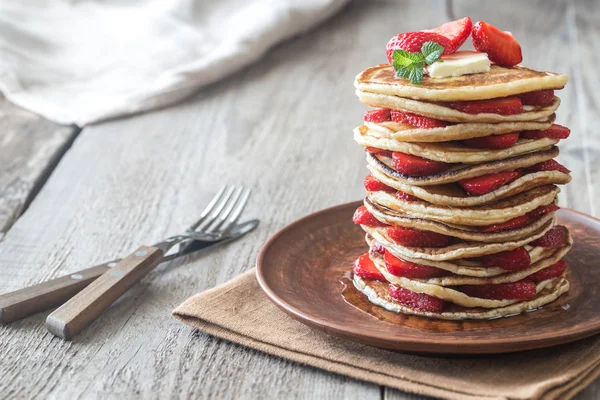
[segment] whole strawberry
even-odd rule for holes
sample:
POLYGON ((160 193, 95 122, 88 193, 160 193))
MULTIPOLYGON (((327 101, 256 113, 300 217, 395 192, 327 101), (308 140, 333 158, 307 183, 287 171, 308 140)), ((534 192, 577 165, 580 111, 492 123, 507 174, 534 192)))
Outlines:
POLYGON ((390 64, 394 63, 392 57, 394 50, 405 50, 411 52, 420 52, 423 44, 430 41, 435 42, 445 48, 443 54, 449 54, 451 49, 451 44, 449 40, 443 36, 433 32, 408 32, 399 34, 391 38, 386 47, 386 52, 387 58, 390 64))

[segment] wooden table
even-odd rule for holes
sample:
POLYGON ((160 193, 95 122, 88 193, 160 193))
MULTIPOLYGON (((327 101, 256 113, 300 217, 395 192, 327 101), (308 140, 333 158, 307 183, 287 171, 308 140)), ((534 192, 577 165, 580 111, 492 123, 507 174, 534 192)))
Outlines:
MULTIPOLYGON (((45 312, 0 329, 0 392, 4 398, 132 398, 217 397, 232 398, 300 398, 413 399, 418 397, 282 360, 201 334, 170 317, 171 310, 190 296, 224 282, 252 267, 260 244, 286 224, 310 212, 361 197, 365 165, 362 149, 353 142, 351 129, 360 122, 365 107, 356 100, 352 83, 356 72, 385 60, 384 45, 394 33, 437 26, 453 15, 480 18, 513 32, 523 47, 526 66, 568 73, 571 81, 561 95, 558 122, 572 128, 572 137, 561 145, 560 160, 572 170, 573 180, 560 194, 562 205, 598 216, 600 140, 595 129, 600 126, 598 66, 600 62, 600 4, 596 1, 457 1, 449 6, 441 1, 394 1, 356 2, 321 27, 276 47, 256 64, 170 108, 83 128, 58 126, 0 100, 0 293, 65 274, 127 253, 141 243, 152 243, 188 225, 222 183, 242 183, 254 189, 245 217, 258 217, 262 221, 258 230, 242 240, 202 256, 192 256, 159 267, 99 318, 92 326, 70 343, 53 337, 44 327, 45 312)), ((577 398, 594 399, 600 397, 600 381, 596 381, 577 398)))

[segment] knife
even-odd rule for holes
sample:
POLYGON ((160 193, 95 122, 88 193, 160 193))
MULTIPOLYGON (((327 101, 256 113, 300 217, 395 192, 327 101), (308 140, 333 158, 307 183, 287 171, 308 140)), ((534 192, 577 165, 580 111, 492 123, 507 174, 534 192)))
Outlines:
MULTIPOLYGON (((116 265, 121 259, 117 259, 99 265, 40 283, 8 293, 0 295, 0 325, 4 325, 31 315, 60 305, 64 303, 100 276, 116 265)), ((255 219, 233 226, 226 237, 219 241, 205 241, 197 240, 181 245, 173 254, 166 254, 160 262, 166 262, 185 255, 207 250, 235 240, 254 230, 259 225, 259 220, 255 219)))

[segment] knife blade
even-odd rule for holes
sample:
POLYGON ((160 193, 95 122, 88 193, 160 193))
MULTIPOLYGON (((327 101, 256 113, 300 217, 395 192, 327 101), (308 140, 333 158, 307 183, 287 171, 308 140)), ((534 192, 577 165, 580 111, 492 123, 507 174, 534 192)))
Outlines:
MULTIPOLYGON (((61 305, 119 262, 120 258, 79 271, 24 288, 8 293, 0 295, 0 325, 5 325, 16 320, 22 319, 35 313, 61 305)), ((232 227, 226 237, 218 241, 207 242, 195 240, 180 245, 178 249, 172 253, 164 256, 161 263, 173 260, 182 256, 207 250, 235 240, 254 230, 259 225, 259 220, 254 219, 232 227)))

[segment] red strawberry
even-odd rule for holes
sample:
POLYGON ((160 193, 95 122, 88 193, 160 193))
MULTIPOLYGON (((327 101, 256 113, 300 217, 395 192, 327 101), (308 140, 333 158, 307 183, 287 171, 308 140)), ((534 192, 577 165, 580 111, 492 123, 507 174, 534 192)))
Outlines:
POLYGON ((476 138, 467 139, 462 142, 467 146, 473 148, 494 149, 503 149, 508 148, 514 145, 517 141, 519 137, 519 132, 513 132, 509 133, 500 135, 494 135, 476 138))
POLYGON ((518 97, 521 98, 523 104, 528 105, 545 105, 549 104, 553 101, 554 95, 554 90, 541 90, 539 91, 519 94, 518 97))
POLYGON ((535 171, 558 171, 567 174, 569 174, 571 171, 567 168, 553 159, 545 161, 526 168, 535 171))
POLYGON ((391 110, 391 120, 395 122, 422 128, 427 129, 447 126, 449 124, 447 122, 423 116, 411 113, 401 111, 397 110, 391 110))
POLYGON ((365 122, 369 122, 378 123, 390 120, 390 109, 381 108, 377 108, 375 109, 366 111, 364 115, 364 120, 365 122))
POLYGON ((529 266, 531 262, 530 255, 524 247, 520 247, 513 250, 486 255, 480 258, 481 262, 487 267, 495 266, 507 270, 520 270, 529 266))
POLYGON ((510 32, 501 31, 492 25, 482 21, 478 21, 473 27, 472 32, 472 42, 474 47, 477 51, 487 53, 490 60, 498 65, 505 67, 510 67, 520 63, 522 60, 522 54, 520 45, 510 32))
POLYGON ((388 236, 397 243, 403 246, 410 247, 439 248, 447 246, 450 242, 450 237, 445 235, 434 232, 408 228, 397 226, 389 226, 386 230, 388 236))
POLYGON ((522 172, 518 171, 507 171, 503 172, 490 174, 468 179, 462 180, 458 182, 466 192, 472 195, 482 195, 493 191, 504 185, 509 183, 522 176, 522 172))
POLYGON ((529 219, 528 215, 527 214, 511 219, 503 223, 486 226, 481 228, 481 232, 493 232, 506 230, 513 229, 526 225, 529 219))
POLYGON ((562 275, 562 273, 566 270, 567 266, 566 262, 564 260, 560 260, 560 261, 533 274, 528 277, 536 282, 554 278, 562 275))
POLYGON ((439 313, 443 311, 445 304, 444 300, 422 293, 418 293, 393 285, 389 285, 389 296, 401 304, 411 308, 415 310, 428 312, 439 313))
POLYGON ((353 216, 353 222, 358 225, 363 225, 373 227, 387 226, 375 218, 368 210, 365 206, 360 206, 355 212, 353 216))
POLYGON ((449 53, 452 53, 459 49, 469 36, 471 34, 472 26, 472 22, 470 17, 466 17, 458 20, 446 23, 437 28, 430 30, 425 30, 425 32, 433 32, 445 37, 450 41, 450 49, 449 53))
POLYGON ((563 226, 557 225, 552 228, 548 231, 541 237, 527 244, 531 246, 552 247, 560 247, 566 244, 568 236, 568 232, 567 228, 563 226))
POLYGON ((391 65, 393 62, 393 52, 396 50, 405 50, 411 52, 421 52, 422 45, 426 42, 431 41, 435 42, 442 46, 445 49, 443 54, 450 54, 452 46, 449 40, 443 36, 433 32, 408 32, 406 33, 402 33, 392 37, 386 46, 386 55, 389 62, 391 65))
POLYGON ((445 171, 450 168, 450 164, 439 162, 416 156, 404 153, 397 152, 393 152, 392 157, 394 168, 402 174, 413 176, 421 176, 437 174, 445 171))
POLYGON ((367 253, 365 253, 358 258, 355 262, 353 270, 354 274, 362 278, 367 279, 376 280, 385 282, 386 280, 382 273, 379 271, 367 253))
POLYGON ((512 115, 521 113, 523 109, 521 99, 515 96, 509 96, 511 97, 506 97, 487 100, 461 101, 447 103, 448 108, 449 107, 465 113, 472 114, 488 113, 504 115, 512 115))
POLYGON ((395 195, 396 198, 401 200, 408 201, 420 201, 421 199, 415 196, 409 194, 402 191, 398 190, 395 195))
POLYGON ((388 157, 392 157, 392 151, 377 148, 373 147, 367 147, 364 149, 368 152, 372 154, 378 154, 382 156, 388 157))
POLYGON ((373 241, 371 245, 371 250, 376 253, 381 254, 383 255, 385 252, 385 248, 379 242, 375 241, 373 241))
POLYGON ((536 296, 536 286, 534 282, 530 280, 521 280, 521 281, 509 283, 484 285, 465 285, 459 288, 462 292, 472 297, 487 299, 502 300, 526 300, 535 296, 536 296))
POLYGON ((570 136, 570 129, 566 127, 557 124, 553 124, 550 128, 546 130, 539 130, 523 131, 522 136, 526 138, 533 139, 549 138, 554 139, 564 139, 570 136))
POLYGON ((551 204, 547 205, 541 206, 532 211, 527 214, 531 217, 539 217, 545 214, 556 211, 560 209, 560 207, 554 204, 551 204))
POLYGON ((438 268, 416 264, 393 256, 390 252, 386 251, 384 257, 386 268, 391 275, 402 277, 420 279, 426 279, 448 275, 448 272, 438 268))
POLYGON ((371 175, 368 175, 363 181, 365 189, 370 192, 381 191, 393 192, 397 190, 395 189, 390 187, 381 182, 371 175))

